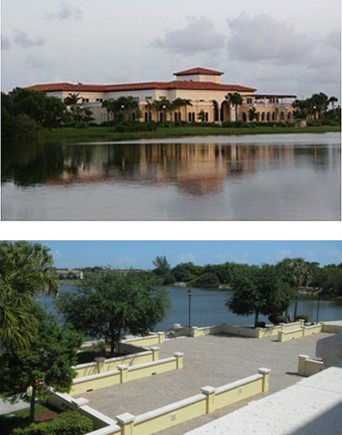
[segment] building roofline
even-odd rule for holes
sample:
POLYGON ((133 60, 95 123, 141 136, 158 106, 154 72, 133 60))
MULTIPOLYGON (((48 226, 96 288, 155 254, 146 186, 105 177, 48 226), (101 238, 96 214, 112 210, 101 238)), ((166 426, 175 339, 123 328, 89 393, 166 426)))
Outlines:
POLYGON ((199 66, 197 67, 196 67, 177 72, 172 75, 178 76, 191 75, 198 75, 196 74, 205 75, 219 75, 219 76, 224 74, 223 72, 206 68, 204 68, 199 66))
POLYGON ((235 84, 224 84, 212 82, 202 82, 175 80, 168 82, 149 82, 125 84, 108 84, 104 85, 90 84, 57 83, 38 84, 27 87, 26 89, 47 92, 61 91, 70 92, 110 92, 146 90, 159 89, 163 89, 167 90, 174 89, 199 90, 215 90, 231 92, 231 91, 250 92, 255 92, 255 88, 248 87, 235 84))

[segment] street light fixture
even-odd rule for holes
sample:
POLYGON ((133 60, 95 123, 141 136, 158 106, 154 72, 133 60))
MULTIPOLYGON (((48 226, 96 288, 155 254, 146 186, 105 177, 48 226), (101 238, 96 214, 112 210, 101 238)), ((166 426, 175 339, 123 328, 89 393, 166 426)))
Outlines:
POLYGON ((191 289, 188 290, 189 304, 189 320, 188 324, 189 326, 189 330, 191 327, 191 298, 192 294, 191 289))
POLYGON ((317 295, 317 307, 316 320, 316 324, 318 324, 319 318, 320 301, 321 292, 320 290, 317 295))

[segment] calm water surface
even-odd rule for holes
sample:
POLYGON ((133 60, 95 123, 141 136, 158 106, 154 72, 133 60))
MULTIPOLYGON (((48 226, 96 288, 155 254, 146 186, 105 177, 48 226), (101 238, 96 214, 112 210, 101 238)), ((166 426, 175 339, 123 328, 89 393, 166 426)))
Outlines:
POLYGON ((47 144, 18 147, 4 147, 2 151, 2 220, 285 220, 340 220, 341 203, 340 172, 341 168, 340 133, 328 133, 319 135, 301 134, 242 136, 229 137, 225 136, 163 140, 137 141, 121 143, 47 144))
MULTIPOLYGON (((217 325, 223 323, 234 325, 252 325, 254 322, 254 316, 238 316, 234 314, 225 307, 225 303, 229 296, 229 292, 223 291, 191 288, 191 322, 192 326, 204 326, 217 325)), ((172 309, 166 319, 156 326, 156 330, 166 330, 172 328, 176 322, 188 327, 189 319, 189 305, 188 288, 172 287, 166 287, 173 305, 172 309)), ((319 311, 319 321, 342 320, 342 301, 338 301, 328 300, 320 300, 319 311)), ((312 322, 316 321, 317 311, 317 299, 313 298, 306 298, 298 301, 298 314, 307 314, 312 322)), ((46 306, 54 311, 53 305, 54 303, 52 297, 44 297, 41 299, 46 306)), ((60 285, 60 291, 71 291, 74 286, 68 285, 60 285)), ((259 316, 259 320, 269 322, 267 317, 259 316)), ((289 307, 289 313, 294 313, 294 306, 289 307)))

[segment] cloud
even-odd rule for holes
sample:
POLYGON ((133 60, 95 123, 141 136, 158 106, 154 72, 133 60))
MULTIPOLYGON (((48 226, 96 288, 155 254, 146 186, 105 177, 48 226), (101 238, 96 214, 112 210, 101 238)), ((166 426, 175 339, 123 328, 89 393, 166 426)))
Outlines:
POLYGON ((274 63, 286 64, 291 63, 302 62, 303 57, 308 51, 312 49, 312 42, 304 35, 299 34, 294 30, 293 26, 278 21, 266 14, 258 15, 252 17, 245 13, 241 13, 238 17, 227 20, 232 35, 228 42, 228 49, 230 58, 248 62, 263 61, 271 61, 274 63))
POLYGON ((152 41, 153 46, 164 49, 170 52, 186 55, 192 55, 201 52, 212 52, 224 47, 225 43, 224 36, 216 32, 212 21, 205 17, 195 18, 197 17, 186 17, 188 23, 186 27, 166 33, 165 38, 152 41))
POLYGON ((10 49, 12 44, 10 39, 4 35, 2 35, 1 38, 1 49, 4 50, 8 50, 10 49))
POLYGON ((45 15, 45 18, 52 20, 56 19, 57 20, 63 20, 74 19, 78 21, 82 20, 83 16, 83 14, 82 10, 65 2, 64 0, 60 0, 59 2, 58 9, 56 12, 48 14, 45 15))
POLYGON ((14 33, 14 37, 13 39, 14 43, 18 45, 23 48, 37 47, 45 45, 45 39, 43 38, 36 38, 34 39, 29 36, 26 32, 19 30, 15 30, 14 33))

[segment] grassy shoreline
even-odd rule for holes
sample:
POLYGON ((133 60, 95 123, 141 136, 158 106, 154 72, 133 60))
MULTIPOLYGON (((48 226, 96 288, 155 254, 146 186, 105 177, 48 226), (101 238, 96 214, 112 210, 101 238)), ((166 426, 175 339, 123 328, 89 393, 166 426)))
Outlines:
POLYGON ((112 127, 90 127, 82 129, 76 128, 61 128, 41 131, 41 138, 43 141, 50 142, 62 140, 92 141, 96 140, 111 141, 115 141, 135 139, 158 139, 182 137, 207 136, 220 135, 243 135, 266 134, 289 134, 293 133, 297 134, 310 133, 317 134, 331 132, 341 132, 340 126, 317 126, 298 128, 300 127, 245 127, 237 128, 231 127, 227 128, 223 127, 214 127, 191 126, 187 127, 171 127, 169 128, 161 127, 154 131, 140 131, 119 133, 114 131, 112 127))

